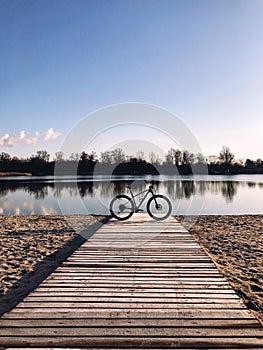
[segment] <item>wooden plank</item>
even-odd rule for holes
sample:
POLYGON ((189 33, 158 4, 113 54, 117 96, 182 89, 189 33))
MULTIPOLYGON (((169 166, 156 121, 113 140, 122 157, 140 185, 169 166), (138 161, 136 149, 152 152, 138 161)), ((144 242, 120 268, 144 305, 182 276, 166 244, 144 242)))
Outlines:
POLYGON ((124 289, 114 290, 112 288, 96 289, 97 290, 81 288, 83 289, 74 288, 56 288, 51 290, 55 292, 55 294, 51 294, 48 290, 42 288, 37 289, 32 293, 24 300, 28 300, 28 298, 42 296, 47 296, 54 297, 66 295, 95 296, 127 296, 134 297, 132 296, 141 297, 155 297, 170 298, 193 297, 198 298, 200 297, 209 299, 210 297, 221 298, 232 298, 240 300, 238 296, 230 290, 220 290, 219 293, 216 289, 212 290, 200 290, 198 289, 194 290, 190 289, 174 290, 163 290, 159 289, 159 291, 154 289, 150 290, 145 290, 141 289, 141 291, 134 288, 128 290, 124 289))
POLYGON ((117 276, 121 277, 125 276, 136 277, 146 277, 150 278, 155 276, 158 277, 175 277, 175 275, 183 277, 206 277, 208 276, 213 277, 217 277, 222 276, 217 272, 212 272, 200 270, 195 271, 191 272, 191 271, 187 272, 184 270, 181 272, 173 272, 172 270, 168 272, 162 271, 155 272, 151 271, 146 271, 143 269, 134 270, 130 270, 122 271, 117 270, 101 271, 91 271, 71 270, 59 272, 54 272, 53 275, 57 277, 61 276, 65 277, 76 276, 80 276, 87 277, 91 276, 95 277, 100 276, 108 276, 110 275, 114 277, 117 276))
MULTIPOLYGON (((138 318, 114 318, 116 319, 108 318, 77 318, 79 319, 74 318, 60 319, 62 318, 54 319, 56 318, 48 319, 27 319, 23 320, 23 328, 32 328, 55 327, 55 328, 66 327, 70 328, 77 327, 149 327, 153 327, 153 320, 149 318, 148 319, 138 318)), ((170 319, 165 318, 161 319, 156 319, 154 327, 185 327, 187 328, 196 327, 197 323, 199 328, 203 327, 225 329, 226 327, 235 329, 236 328, 248 328, 252 327, 258 328, 259 326, 258 322, 254 319, 246 319, 244 318, 232 320, 234 319, 188 319, 176 318, 170 319)), ((10 318, 7 320, 0 320, 0 327, 21 328, 21 320, 17 318, 10 318)))
POLYGON ((202 276, 218 276, 222 277, 222 275, 216 270, 210 267, 199 268, 195 266, 185 268, 183 267, 179 267, 166 269, 161 266, 151 269, 150 266, 140 266, 136 268, 131 265, 131 266, 122 267, 122 265, 112 267, 112 266, 107 267, 107 266, 98 267, 90 266, 78 266, 78 264, 73 265, 75 266, 66 267, 66 269, 60 271, 54 272, 54 275, 67 274, 71 273, 76 275, 81 274, 85 274, 86 276, 100 274, 109 275, 113 274, 119 275, 123 274, 132 276, 133 275, 147 275, 152 276, 167 275, 167 276, 171 275, 175 278, 181 276, 190 276, 194 277, 199 275, 202 276))
MULTIPOLYGON (((76 262, 66 261, 65 263, 64 261, 64 266, 72 267, 76 266, 89 267, 107 267, 105 266, 114 267, 120 267, 118 266, 124 267, 128 267, 132 265, 133 265, 134 268, 141 268, 142 266, 149 267, 151 266, 151 263, 147 263, 139 264, 138 263, 130 264, 126 262, 124 263, 113 263, 113 262, 109 264, 105 263, 98 263, 100 262, 94 263, 87 263, 84 261, 80 261, 76 262)), ((185 268, 183 267, 189 268, 193 268, 193 269, 202 267, 203 268, 209 268, 213 266, 213 264, 211 263, 201 263, 196 266, 198 264, 184 263, 161 263, 157 265, 160 268, 164 268, 164 267, 169 269, 172 268, 185 268)))
POLYGON ((100 296, 102 295, 90 296, 82 295, 74 296, 29 296, 19 305, 28 307, 33 303, 49 303, 56 302, 59 307, 62 304, 75 304, 79 303, 83 305, 87 303, 124 303, 159 303, 157 304, 163 303, 163 304, 167 303, 172 304, 191 303, 200 304, 207 303, 211 304, 218 303, 230 303, 234 300, 240 301, 238 297, 231 297, 233 298, 226 297, 222 298, 210 296, 211 297, 197 297, 193 296, 189 297, 165 297, 155 296, 157 297, 149 296, 140 297, 136 296, 100 296))
POLYGON ((234 302, 228 303, 183 303, 185 304, 179 303, 168 304, 162 303, 148 303, 144 302, 138 303, 126 303, 122 302, 110 303, 105 302, 89 303, 84 303, 80 304, 76 303, 60 303, 52 302, 46 303, 42 302, 36 303, 31 302, 30 304, 26 305, 22 303, 17 306, 16 309, 18 311, 24 311, 31 312, 33 309, 37 312, 47 311, 49 309, 50 312, 61 311, 61 310, 68 311, 74 309, 80 312, 87 310, 94 309, 112 309, 116 310, 123 309, 132 309, 136 310, 141 309, 165 309, 169 304, 169 309, 190 309, 194 308, 201 309, 220 309, 218 310, 233 309, 239 310, 245 308, 244 304, 234 302))
POLYGON ((158 293, 165 294, 185 295, 194 294, 202 294, 203 295, 208 294, 208 298, 210 293, 218 295, 223 294, 230 294, 236 296, 236 293, 232 289, 228 288, 220 289, 216 288, 212 289, 213 288, 207 289, 197 289, 191 288, 192 289, 183 288, 179 289, 160 288, 162 289, 156 288, 149 289, 139 288, 121 288, 117 287, 113 289, 114 288, 89 288, 88 286, 82 287, 74 287, 76 286, 68 287, 48 287, 40 285, 31 295, 46 293, 50 294, 50 292, 54 292, 57 295, 64 292, 68 294, 76 292, 79 293, 85 292, 91 295, 91 293, 115 293, 119 294, 125 293, 130 295, 134 293, 135 295, 144 294, 160 294, 158 293))
POLYGON ((72 319, 93 318, 110 319, 114 320, 119 318, 132 319, 151 319, 154 325, 159 319, 193 319, 197 320, 198 324, 204 319, 230 320, 251 319, 258 323, 258 322, 250 311, 246 309, 223 309, 219 310, 203 309, 173 309, 169 310, 167 309, 151 309, 147 310, 147 314, 143 309, 132 310, 122 309, 115 310, 99 309, 83 310, 79 312, 72 309, 68 311, 62 310, 56 312, 52 309, 45 309, 40 313, 33 308, 30 313, 24 309, 15 309, 10 313, 6 313, 4 319, 17 319, 21 320, 32 319, 72 319))
POLYGON ((80 278, 76 277, 64 277, 56 279, 51 279, 47 281, 47 285, 58 283, 73 283, 79 283, 79 287, 86 284, 93 285, 100 285, 100 286, 104 284, 108 285, 113 283, 117 286, 125 285, 124 286, 130 285, 136 282, 136 286, 141 285, 156 285, 160 284, 160 287, 165 287, 174 288, 172 287, 184 284, 189 286, 190 285, 208 285, 210 286, 215 285, 219 287, 229 286, 223 280, 217 279, 206 281, 204 277, 200 277, 192 278, 183 277, 177 281, 174 281, 171 276, 150 277, 145 276, 140 277, 134 276, 119 276, 109 277, 105 276, 100 279, 93 276, 80 278), (148 280, 151 279, 151 281, 148 280))
POLYGON ((110 280, 112 281, 94 281, 86 280, 76 281, 68 279, 69 280, 50 280, 46 281, 45 285, 50 287, 51 286, 62 286, 60 285, 69 286, 75 286, 77 283, 79 287, 83 287, 88 284, 88 286, 95 287, 111 287, 115 283, 116 287, 133 287, 135 286, 139 288, 148 288, 146 287, 152 288, 156 286, 165 288, 166 287, 173 288, 185 286, 185 287, 204 288, 210 288, 208 287, 216 288, 214 287, 223 288, 229 288, 227 284, 223 281, 224 282, 217 282, 195 281, 163 281, 163 284, 159 281, 137 281, 136 279, 126 282, 125 283, 125 279, 122 281, 110 280))
MULTIPOLYGON (((31 347, 31 345, 29 349, 29 347, 22 347, 24 348, 19 347, 5 348, 5 350, 29 350, 54 350, 54 348, 46 347, 45 348, 39 347, 31 347)), ((89 347, 82 348, 76 347, 78 348, 74 348, 74 350, 84 350, 82 349, 89 350, 96 350, 99 348, 89 347)), ((119 347, 114 347, 115 350, 124 350, 128 348, 126 347, 121 347, 117 346, 119 347)), ((70 348, 62 347, 60 345, 59 350, 67 350, 70 348)), ((213 350, 222 350, 222 347, 218 348, 219 347, 213 347, 213 350)), ((239 347, 237 348, 243 350, 248 349, 247 345, 246 347, 239 347)), ((162 347, 162 350, 170 350, 171 348, 172 347, 166 348, 168 347, 162 347)), ((109 350, 109 348, 101 347, 98 349, 103 350, 109 350)), ((147 350, 152 350, 157 348, 149 347, 147 345, 147 350)), ((237 349, 235 346, 235 348, 231 347, 227 347, 228 350, 232 350, 237 349)), ((143 348, 134 347, 131 349, 136 350, 142 349, 143 348)), ((187 347, 188 350, 194 350, 194 348, 192 347, 187 347)), ((226 349, 226 347, 223 348, 226 349)))
POLYGON ((216 327, 200 327, 196 325, 193 327, 171 327, 167 326, 163 327, 138 327, 134 326, 122 327, 91 327, 87 326, 81 327, 23 327, 4 327, 1 331, 0 339, 6 337, 33 337, 48 337, 52 336, 57 337, 103 337, 108 336, 125 337, 129 336, 140 337, 174 337, 175 335, 178 337, 197 337, 201 335, 204 337, 239 337, 241 336, 246 338, 261 337, 263 336, 263 331, 262 327, 216 327))
POLYGON ((0 340, 2 346, 21 346, 25 347, 32 346, 43 347, 43 344, 54 347, 66 347, 66 349, 79 347, 89 349, 93 347, 97 348, 101 348, 105 347, 109 349, 115 349, 121 347, 132 349, 139 348, 153 348, 157 349, 170 348, 191 349, 191 347, 197 349, 209 349, 219 347, 220 349, 225 348, 231 348, 240 349, 240 346, 251 348, 255 347, 262 350, 262 339, 255 337, 248 337, 244 336, 234 337, 205 337, 201 335, 196 337, 190 336, 184 338, 175 336, 167 337, 142 337, 128 336, 122 337, 118 336, 96 337, 93 336, 89 337, 85 336, 81 337, 69 336, 63 337, 59 336, 39 337, 34 336, 28 337, 6 337, 0 340))

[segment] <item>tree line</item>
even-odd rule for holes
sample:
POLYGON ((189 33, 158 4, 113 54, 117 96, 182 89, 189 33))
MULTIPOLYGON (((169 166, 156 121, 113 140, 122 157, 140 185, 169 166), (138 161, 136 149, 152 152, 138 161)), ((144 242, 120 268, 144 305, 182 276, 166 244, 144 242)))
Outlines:
POLYGON ((254 160, 250 159, 242 160, 237 160, 234 155, 227 146, 223 146, 218 156, 205 157, 202 153, 194 154, 186 150, 170 148, 165 156, 165 160, 161 160, 154 152, 150 152, 147 156, 143 151, 139 151, 134 155, 126 155, 122 148, 117 148, 111 151, 106 151, 98 154, 94 151, 90 152, 73 153, 67 158, 65 158, 63 152, 56 152, 53 160, 47 150, 41 150, 27 158, 12 157, 7 153, 4 152, 0 153, 0 173, 26 173, 34 175, 53 175, 56 163, 62 165, 63 170, 65 175, 70 174, 74 174, 76 168, 79 175, 93 174, 96 166, 96 174, 129 174, 133 175, 140 174, 182 174, 186 175, 194 173, 199 174, 263 174, 263 161, 260 159, 254 160))

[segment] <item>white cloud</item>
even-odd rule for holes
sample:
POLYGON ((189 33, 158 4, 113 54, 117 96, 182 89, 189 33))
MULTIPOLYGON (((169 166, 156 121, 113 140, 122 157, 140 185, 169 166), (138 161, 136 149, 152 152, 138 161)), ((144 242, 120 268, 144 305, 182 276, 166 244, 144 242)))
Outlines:
POLYGON ((37 143, 39 135, 39 133, 37 130, 32 138, 27 138, 23 139, 24 143, 27 145, 29 145, 37 143))
POLYGON ((21 140, 25 139, 27 134, 24 130, 21 130, 19 134, 19 138, 17 139, 21 140))
MULTIPOLYGON (((40 137, 40 135, 39 131, 35 131, 32 135, 31 133, 24 130, 22 130, 17 134, 11 135, 7 133, 2 135, 0 135, 0 146, 5 147, 14 147, 20 145, 31 145, 35 144, 39 141, 40 137)), ((46 141, 53 140, 59 137, 61 134, 60 132, 55 130, 52 128, 43 133, 43 141, 46 141)))
POLYGON ((0 146, 9 147, 13 147, 17 145, 25 144, 28 145, 36 143, 38 140, 39 133, 37 132, 36 131, 33 137, 28 136, 30 135, 29 132, 27 132, 23 130, 22 129, 18 135, 10 135, 7 133, 1 136, 0 137, 0 146))
POLYGON ((49 140, 58 138, 61 134, 61 132, 57 131, 52 128, 48 129, 44 134, 44 136, 43 141, 47 141, 49 140))
POLYGON ((12 147, 14 146, 13 141, 8 133, 5 134, 0 136, 0 146, 8 147, 12 147))

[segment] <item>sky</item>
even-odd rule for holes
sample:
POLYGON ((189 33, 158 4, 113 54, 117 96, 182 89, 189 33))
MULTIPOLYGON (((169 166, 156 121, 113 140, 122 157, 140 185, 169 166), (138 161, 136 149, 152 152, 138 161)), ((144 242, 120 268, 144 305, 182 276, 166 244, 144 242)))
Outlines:
MULTIPOLYGON (((263 0, 109 0, 0 0, 0 152, 6 152, 14 156, 26 157, 44 148, 52 154, 59 149, 67 135, 82 118, 103 107, 114 104, 129 102, 140 102, 156 105, 169 111, 182 120, 195 136, 205 155, 218 154, 223 145, 228 145, 237 158, 263 159, 263 0)), ((101 152, 105 146, 102 139, 96 151, 101 152)), ((112 144, 116 144, 112 134, 112 144)))

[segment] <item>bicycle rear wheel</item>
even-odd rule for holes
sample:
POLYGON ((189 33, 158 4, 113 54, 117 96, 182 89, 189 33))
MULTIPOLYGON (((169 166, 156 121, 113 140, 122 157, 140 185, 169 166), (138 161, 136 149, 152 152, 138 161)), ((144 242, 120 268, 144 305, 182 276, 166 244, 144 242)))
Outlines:
POLYGON ((130 197, 129 197, 125 195, 117 195, 117 196, 113 198, 111 202, 109 207, 111 215, 117 219, 122 221, 128 219, 133 215, 134 211, 134 206, 133 202, 130 197))
POLYGON ((151 217, 156 220, 164 220, 170 216, 172 210, 172 206, 170 200, 166 197, 162 195, 155 195, 151 197, 147 203, 147 211, 150 217, 151 217))

